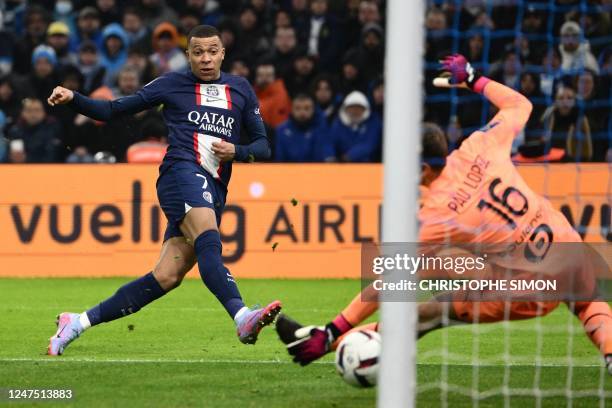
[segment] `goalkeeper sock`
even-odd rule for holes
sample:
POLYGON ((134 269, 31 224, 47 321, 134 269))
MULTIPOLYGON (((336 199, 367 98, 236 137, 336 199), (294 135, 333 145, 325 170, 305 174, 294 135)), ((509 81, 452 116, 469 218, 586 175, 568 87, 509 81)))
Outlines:
POLYGON ((131 282, 119 288, 115 294, 109 298, 86 312, 90 325, 94 326, 103 322, 108 322, 136 312, 146 305, 162 296, 166 293, 161 287, 151 272, 146 275, 131 282))
POLYGON ((200 275, 202 280, 207 287, 217 298, 232 318, 236 317, 237 313, 245 306, 243 302, 237 286, 229 270, 223 265, 221 256, 222 250, 222 246, 219 232, 216 230, 208 230, 197 237, 194 243, 194 248, 197 256, 200 275))
POLYGON ((612 354, 612 312, 608 304, 604 302, 593 301, 595 302, 576 302, 574 308, 575 312, 583 323, 584 329, 587 335, 604 356, 612 354))

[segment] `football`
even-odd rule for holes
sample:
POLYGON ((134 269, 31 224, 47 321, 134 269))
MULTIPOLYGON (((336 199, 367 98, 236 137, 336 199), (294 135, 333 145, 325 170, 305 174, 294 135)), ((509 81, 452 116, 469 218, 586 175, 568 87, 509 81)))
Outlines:
POLYGON ((345 382, 356 387, 371 387, 376 385, 379 365, 379 359, 381 351, 381 336, 377 332, 370 330, 359 330, 349 334, 342 340, 337 349, 335 357, 335 363, 336 369, 345 382))

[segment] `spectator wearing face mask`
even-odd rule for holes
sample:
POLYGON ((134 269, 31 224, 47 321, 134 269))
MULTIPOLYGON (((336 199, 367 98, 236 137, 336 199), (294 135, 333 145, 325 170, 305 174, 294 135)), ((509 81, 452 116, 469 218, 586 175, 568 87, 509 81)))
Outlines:
POLYGON ((590 126, 588 119, 584 114, 580 112, 576 105, 576 93, 574 89, 568 86, 560 86, 557 91, 554 105, 548 108, 542 116, 542 120, 545 131, 545 141, 553 148, 558 148, 565 149, 565 159, 569 161, 588 161, 592 158, 593 154, 590 126))
POLYGON ((347 162, 373 162, 379 160, 381 150, 382 124, 380 120, 377 116, 372 114, 369 102, 364 94, 358 91, 352 91, 345 99, 339 111, 338 117, 331 126, 330 132, 334 140, 336 156, 342 161, 347 162))
POLYGON ((327 126, 322 114, 316 112, 314 101, 311 96, 304 94, 298 94, 293 98, 291 114, 288 120, 276 128, 275 161, 280 162, 304 162, 331 161, 335 160, 332 142, 329 137, 327 126))

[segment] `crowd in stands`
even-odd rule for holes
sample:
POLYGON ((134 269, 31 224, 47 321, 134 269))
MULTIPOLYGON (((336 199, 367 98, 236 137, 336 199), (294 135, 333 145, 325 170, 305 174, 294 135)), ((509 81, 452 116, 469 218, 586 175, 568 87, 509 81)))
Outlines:
MULTIPOLYGON (((0 15, 0 162, 21 163, 158 162, 165 152, 167 131, 158 108, 104 123, 79 115, 66 106, 50 107, 45 101, 57 84, 95 98, 110 100, 133 93, 160 74, 189 67, 185 54, 187 32, 200 23, 218 27, 226 50, 222 70, 248 78, 256 92, 273 151, 272 162, 372 162, 381 161, 384 94, 385 0, 60 0, 5 0, 0 15)), ((435 89, 430 83, 438 73, 438 59, 450 53, 463 53, 482 73, 520 91, 532 101, 535 109, 525 130, 512 148, 516 161, 612 161, 612 125, 610 83, 612 68, 611 0, 550 0, 532 1, 508 0, 427 0, 426 33, 424 68, 425 120, 433 121, 446 128, 452 149, 491 118, 495 109, 480 97, 465 91, 435 89)))

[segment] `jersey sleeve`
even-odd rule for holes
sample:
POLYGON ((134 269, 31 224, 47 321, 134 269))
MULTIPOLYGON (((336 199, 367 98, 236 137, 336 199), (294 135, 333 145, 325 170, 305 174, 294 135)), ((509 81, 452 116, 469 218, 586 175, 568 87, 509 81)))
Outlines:
POLYGON ((150 106, 156 106, 163 103, 165 99, 165 96, 168 92, 170 79, 169 75, 163 75, 153 80, 148 83, 135 94, 138 95, 150 106))
POLYGON ((461 146, 461 150, 466 150, 474 154, 479 154, 486 151, 488 156, 498 153, 503 156, 509 156, 511 151, 513 140, 522 130, 527 122, 531 113, 532 105, 529 100, 519 93, 497 82, 491 80, 484 88, 484 96, 500 110, 487 125, 473 133, 461 146))
POLYGON ((259 109, 259 102, 252 88, 248 82, 243 79, 246 98, 246 102, 242 114, 243 122, 250 141, 249 145, 236 145, 235 161, 251 161, 268 159, 271 155, 271 151, 264 124, 259 109))

